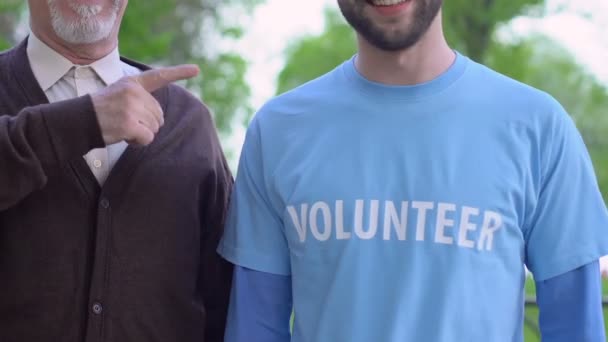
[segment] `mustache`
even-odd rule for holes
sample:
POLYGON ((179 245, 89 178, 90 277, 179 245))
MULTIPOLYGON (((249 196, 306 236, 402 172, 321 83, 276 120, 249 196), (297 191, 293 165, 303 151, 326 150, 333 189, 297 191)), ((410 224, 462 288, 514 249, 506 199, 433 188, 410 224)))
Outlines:
MULTIPOLYGON (((89 5, 76 3, 78 2, 74 0, 68 0, 68 6, 82 18, 84 19, 88 19, 97 15, 103 10, 103 5, 89 5)), ((122 0, 113 0, 111 6, 111 11, 114 12, 118 11, 122 0)), ((54 1, 56 0, 50 0, 49 2, 54 1)))

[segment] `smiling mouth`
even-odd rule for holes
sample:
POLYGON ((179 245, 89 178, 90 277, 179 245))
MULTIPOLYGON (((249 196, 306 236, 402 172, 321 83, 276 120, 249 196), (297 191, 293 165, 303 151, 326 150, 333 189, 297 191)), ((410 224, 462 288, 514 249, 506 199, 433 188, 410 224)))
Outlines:
POLYGON ((387 7, 400 5, 404 3, 412 1, 413 0, 367 0, 368 3, 374 6, 383 7, 387 7))

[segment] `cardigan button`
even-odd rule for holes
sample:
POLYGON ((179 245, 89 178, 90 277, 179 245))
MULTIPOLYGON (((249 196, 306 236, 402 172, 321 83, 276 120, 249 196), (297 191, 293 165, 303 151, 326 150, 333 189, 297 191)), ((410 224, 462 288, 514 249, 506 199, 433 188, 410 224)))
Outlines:
POLYGON ((107 209, 108 209, 110 205, 109 201, 105 198, 102 198, 100 202, 100 203, 102 207, 102 208, 107 209))
POLYGON ((93 313, 97 315, 101 314, 103 310, 103 308, 101 304, 96 302, 96 303, 93 304, 92 309, 93 313))

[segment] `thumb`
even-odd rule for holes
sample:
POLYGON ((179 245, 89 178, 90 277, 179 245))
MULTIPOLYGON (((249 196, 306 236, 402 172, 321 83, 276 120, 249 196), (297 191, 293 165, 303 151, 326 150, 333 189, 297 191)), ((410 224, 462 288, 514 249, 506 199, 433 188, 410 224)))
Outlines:
POLYGON ((185 64, 176 66, 159 68, 145 71, 140 74, 132 77, 133 79, 143 87, 146 91, 151 92, 177 81, 188 79, 197 76, 200 70, 198 66, 193 64, 185 64))

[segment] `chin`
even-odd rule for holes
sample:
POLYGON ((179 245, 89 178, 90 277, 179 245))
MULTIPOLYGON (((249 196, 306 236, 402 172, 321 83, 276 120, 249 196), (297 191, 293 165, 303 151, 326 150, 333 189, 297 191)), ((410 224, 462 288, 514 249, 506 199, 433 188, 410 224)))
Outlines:
POLYGON ((84 44, 93 44, 108 38, 114 29, 115 22, 112 18, 104 20, 100 18, 91 18, 87 20, 65 21, 61 20, 53 21, 52 25, 57 36, 68 43, 77 45, 84 44))
POLYGON ((52 26, 57 36, 66 42, 72 44, 92 44, 108 38, 113 31, 116 24, 120 1, 118 0, 106 1, 78 0, 69 0, 60 4, 60 0, 48 0, 52 26), (104 3, 104 5, 96 4, 96 2, 104 3))

